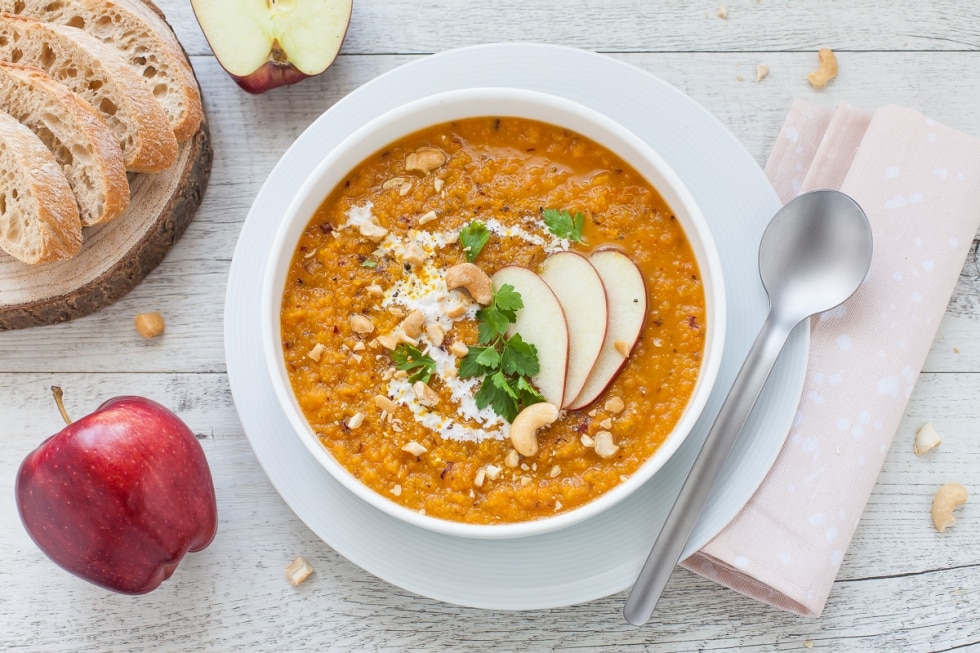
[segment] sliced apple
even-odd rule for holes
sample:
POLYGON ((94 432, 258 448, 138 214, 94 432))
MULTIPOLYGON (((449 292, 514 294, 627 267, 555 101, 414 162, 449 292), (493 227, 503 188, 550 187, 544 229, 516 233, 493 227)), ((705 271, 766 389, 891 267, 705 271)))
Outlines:
POLYGON ((295 83, 324 72, 334 61, 344 40, 351 17, 353 0, 191 0, 193 11, 219 63, 244 90, 257 94, 279 86, 295 83))
POLYGON ((581 254, 569 251, 554 254, 545 259, 540 268, 540 275, 551 288, 562 307, 567 325, 569 339, 568 370, 566 378, 564 395, 566 404, 578 397, 601 351, 607 329, 608 317, 606 292, 602 281, 594 266, 581 254))
POLYGON ((527 268, 516 266, 506 266, 492 276, 493 287, 498 290, 502 285, 509 284, 521 295, 524 307, 516 312, 516 321, 508 330, 508 337, 518 332, 524 341, 534 345, 537 349, 540 372, 530 380, 546 400, 556 406, 562 406, 563 402, 569 351, 569 341, 567 324, 561 305, 552 289, 539 275, 527 268))
POLYGON ((608 324, 601 351, 580 393, 566 407, 576 410, 591 404, 609 385, 619 373, 636 343, 643 328, 647 311, 647 298, 645 282, 640 271, 630 258, 618 250, 607 249, 594 252, 589 259, 601 278, 606 291, 608 303, 608 324))

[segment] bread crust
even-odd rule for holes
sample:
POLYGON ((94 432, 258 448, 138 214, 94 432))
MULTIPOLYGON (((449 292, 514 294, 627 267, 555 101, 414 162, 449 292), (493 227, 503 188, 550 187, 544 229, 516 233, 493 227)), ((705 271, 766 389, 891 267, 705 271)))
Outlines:
POLYGON ((80 220, 74 197, 65 177, 50 151, 36 135, 5 112, 0 112, 0 227, 0 247, 16 258, 28 264, 42 263, 70 258, 80 250, 82 242, 80 220))
POLYGON ((203 117, 203 111, 199 86, 181 45, 163 18, 142 0, 63 0, 53 3, 48 0, 0 0, 0 11, 28 16, 47 22, 81 28, 96 38, 116 48, 159 101, 167 116, 178 142, 184 142, 194 135, 203 117))
POLYGON ((37 66, 68 87, 99 110, 103 119, 116 135, 124 155, 126 170, 133 172, 159 172, 171 166, 176 160, 178 144, 162 108, 142 81, 114 49, 78 28, 44 23, 32 18, 0 13, 0 57, 11 62, 37 66))
POLYGON ((106 222, 118 216, 129 205, 130 193, 122 152, 113 134, 101 119, 98 112, 68 89, 41 70, 21 65, 0 62, 0 107, 39 136, 52 152, 65 174, 76 198, 83 227, 106 222))

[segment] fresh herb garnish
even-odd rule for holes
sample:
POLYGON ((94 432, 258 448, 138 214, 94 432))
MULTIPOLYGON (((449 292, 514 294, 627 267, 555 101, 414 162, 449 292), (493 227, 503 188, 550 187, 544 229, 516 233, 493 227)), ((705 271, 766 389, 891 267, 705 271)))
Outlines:
POLYGON ((467 261, 472 263, 489 240, 491 232, 483 222, 479 221, 473 221, 464 227, 459 234, 459 239, 463 247, 467 261))
POLYGON ((408 381, 412 383, 419 381, 427 384, 435 370, 436 364, 432 358, 424 354, 417 348, 406 343, 401 343, 391 353, 397 369, 409 372, 416 371, 408 377, 408 381))
POLYGON ((581 213, 576 213, 573 215, 568 211, 564 209, 560 210, 548 208, 543 210, 542 215, 544 221, 550 232, 558 238, 565 239, 576 242, 583 242, 583 237, 582 231, 585 221, 585 216, 581 213))
POLYGON ((458 376, 462 378, 483 377, 482 385, 474 397, 479 410, 489 406, 499 415, 511 422, 525 406, 545 400, 528 380, 539 372, 540 366, 534 345, 524 342, 519 333, 506 338, 507 327, 516 321, 516 312, 523 307, 522 298, 512 285, 504 284, 498 289, 494 289, 491 303, 477 312, 479 346, 471 346, 466 356, 461 359, 458 376))
POLYGON ((361 267, 371 268, 375 268, 378 264, 377 262, 372 260, 366 259, 361 263, 361 267))

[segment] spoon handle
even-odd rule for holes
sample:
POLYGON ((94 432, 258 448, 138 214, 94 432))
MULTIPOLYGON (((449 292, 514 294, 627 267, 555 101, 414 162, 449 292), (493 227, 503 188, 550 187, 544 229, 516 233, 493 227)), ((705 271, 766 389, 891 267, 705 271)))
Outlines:
POLYGON ((630 624, 639 625, 646 623, 652 614, 671 573, 678 562, 716 480, 751 412, 782 348, 791 331, 800 320, 793 321, 779 316, 776 311, 770 310, 768 317, 747 356, 706 438, 641 571, 627 599, 623 615, 630 624))

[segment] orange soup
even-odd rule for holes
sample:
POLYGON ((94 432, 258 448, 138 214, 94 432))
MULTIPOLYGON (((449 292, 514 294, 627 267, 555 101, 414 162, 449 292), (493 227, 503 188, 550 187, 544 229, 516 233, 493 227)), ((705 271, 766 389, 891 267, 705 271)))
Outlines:
POLYGON ((293 391, 309 424, 332 456, 364 484, 393 501, 430 516, 475 524, 511 523, 538 519, 583 506, 618 485, 653 455, 677 423, 695 388, 706 340, 705 299, 698 266, 682 227, 655 189, 619 157, 594 142, 568 130, 524 119, 487 117, 461 120, 428 128, 397 141, 359 164, 326 198, 300 237, 286 280, 281 311, 282 346, 293 391), (514 264, 537 272, 549 255, 568 250, 588 254, 607 248, 620 250, 636 265, 645 281, 646 315, 638 340, 621 348, 626 363, 597 399, 577 410, 563 409, 555 420, 537 431, 537 452, 519 454, 510 438, 510 420, 476 397, 491 376, 461 376, 460 367, 470 352, 488 349, 481 337, 488 310, 464 289, 446 287, 447 271, 470 260, 487 276, 514 264))

